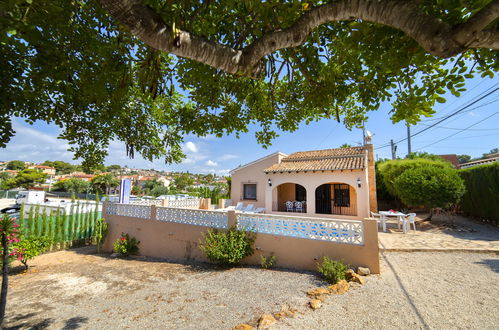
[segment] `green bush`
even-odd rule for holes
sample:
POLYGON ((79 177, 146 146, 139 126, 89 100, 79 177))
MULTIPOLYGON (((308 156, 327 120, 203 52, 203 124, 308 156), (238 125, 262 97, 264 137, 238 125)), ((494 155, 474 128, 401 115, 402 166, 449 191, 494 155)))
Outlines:
POLYGON ((461 200, 460 205, 461 209, 464 213, 490 221, 499 224, 499 163, 494 163, 494 164, 478 166, 458 171, 459 175, 464 181, 466 191, 461 200))
POLYGON ((107 235, 108 231, 108 224, 105 220, 104 218, 98 218, 95 223, 95 231, 94 236, 96 241, 97 249, 97 253, 100 253, 101 247, 104 240, 107 235))
POLYGON ((324 255, 320 263, 317 263, 317 268, 319 273, 324 277, 326 281, 332 284, 336 284, 339 281, 345 279, 345 273, 349 266, 345 264, 341 261, 332 260, 328 257, 324 255))
POLYGON ((18 260, 24 265, 26 270, 29 268, 28 261, 39 255, 44 252, 50 247, 51 241, 49 238, 41 236, 32 236, 22 240, 15 245, 19 252, 19 256, 18 260))
POLYGON ((122 233, 120 237, 115 241, 114 246, 114 251, 122 256, 128 256, 131 254, 137 254, 139 251, 139 247, 140 241, 136 240, 135 238, 130 236, 127 232, 127 234, 122 233))
POLYGON ((407 170, 412 169, 423 167, 432 167, 445 168, 452 169, 452 164, 442 159, 441 161, 422 158, 417 159, 410 159, 392 160, 383 162, 378 165, 378 169, 384 185, 388 193, 393 196, 399 197, 397 191, 395 187, 395 180, 407 170))
POLYGON ((430 166, 426 166, 409 169, 405 171, 398 177, 394 181, 394 186, 396 190, 397 196, 401 199, 403 203, 409 206, 418 206, 422 205, 431 209, 438 207, 447 207, 452 204, 457 203, 465 191, 464 183, 455 170, 450 168, 430 166))
POLYGON ((208 259, 213 262, 223 266, 233 266, 239 264, 243 258, 250 256, 254 253, 253 244, 256 237, 254 233, 243 231, 245 230, 240 230, 235 227, 232 227, 227 230, 209 229, 207 233, 204 234, 199 246, 208 259))
POLYGON ((260 256, 261 262, 261 267, 264 269, 269 269, 274 267, 276 263, 276 257, 273 255, 266 257, 262 255, 260 256))

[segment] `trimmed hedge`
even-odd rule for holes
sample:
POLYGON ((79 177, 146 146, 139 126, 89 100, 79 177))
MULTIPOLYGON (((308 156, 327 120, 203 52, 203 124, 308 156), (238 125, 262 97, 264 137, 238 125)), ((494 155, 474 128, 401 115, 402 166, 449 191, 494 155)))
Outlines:
POLYGON ((466 214, 484 219, 493 222, 497 225, 499 225, 499 163, 493 163, 495 164, 478 166, 460 170, 458 172, 460 176, 464 179, 466 191, 462 198, 460 203, 461 209, 466 214))

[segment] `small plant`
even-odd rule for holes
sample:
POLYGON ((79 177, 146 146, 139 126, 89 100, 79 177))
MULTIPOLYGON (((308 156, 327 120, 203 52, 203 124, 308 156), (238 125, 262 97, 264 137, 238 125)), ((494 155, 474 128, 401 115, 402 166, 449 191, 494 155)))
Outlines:
POLYGON ((22 240, 15 245, 17 254, 16 254, 19 261, 24 265, 27 271, 29 266, 27 262, 42 253, 46 251, 50 246, 51 242, 49 238, 37 236, 38 237, 29 237, 22 240))
POLYGON ((104 241, 107 235, 108 231, 108 224, 105 220, 104 218, 100 218, 96 220, 95 231, 95 236, 97 248, 97 253, 100 253, 101 247, 102 249, 102 244, 104 241))
POLYGON ((320 274, 324 277, 326 281, 332 284, 336 284, 339 281, 345 279, 345 273, 348 268, 348 265, 346 265, 341 261, 331 260, 328 256, 323 256, 321 262, 317 264, 317 268, 320 274))
POLYGON ((199 246, 209 260, 220 265, 228 267, 236 265, 244 258, 250 256, 254 253, 253 244, 256 238, 255 234, 244 230, 240 230, 235 227, 232 227, 227 230, 210 229, 206 234, 204 234, 199 246))
POLYGON ((273 255, 266 257, 262 255, 260 256, 261 262, 261 267, 264 269, 268 269, 273 268, 276 264, 276 257, 273 255))
POLYGON ((141 242, 136 239, 128 234, 121 233, 120 239, 119 237, 114 244, 114 251, 122 256, 128 256, 131 254, 137 254, 139 250, 139 246, 138 246, 141 242))

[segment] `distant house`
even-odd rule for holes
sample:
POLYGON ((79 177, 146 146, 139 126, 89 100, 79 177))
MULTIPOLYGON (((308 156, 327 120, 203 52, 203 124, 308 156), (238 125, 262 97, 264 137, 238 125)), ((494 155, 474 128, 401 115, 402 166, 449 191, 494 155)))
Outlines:
POLYGON ((61 176, 60 178, 61 180, 64 179, 75 178, 80 179, 85 181, 90 182, 95 175, 93 174, 88 174, 81 172, 75 172, 70 174, 61 176))
POLYGON ((437 155, 443 159, 449 161, 455 167, 453 168, 459 169, 461 164, 459 162, 458 158, 456 154, 448 154, 444 155, 437 155))
POLYGON ((491 154, 487 155, 487 158, 473 161, 461 164, 461 167, 462 169, 472 167, 481 165, 492 164, 496 162, 499 162, 499 154, 495 153, 497 154, 491 154))
POLYGON ((34 169, 38 171, 46 174, 50 176, 52 175, 52 176, 56 174, 56 170, 54 167, 42 165, 31 165, 27 168, 32 169, 34 169))
POLYGON ((231 197, 233 203, 242 202, 266 209, 266 213, 291 215, 298 212, 311 217, 324 217, 354 219, 369 217, 369 211, 377 211, 376 191, 373 150, 373 145, 369 144, 363 147, 355 147, 298 152, 288 155, 278 152, 259 159, 232 170, 231 197))

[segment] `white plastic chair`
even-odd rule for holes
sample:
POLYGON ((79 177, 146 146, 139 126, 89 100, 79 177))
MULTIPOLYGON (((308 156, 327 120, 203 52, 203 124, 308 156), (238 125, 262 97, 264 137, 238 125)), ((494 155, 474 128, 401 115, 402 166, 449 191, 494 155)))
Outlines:
POLYGON ((303 212, 303 204, 301 202, 297 201, 295 202, 294 203, 295 211, 298 212, 303 212))
POLYGON ((254 213, 264 213, 265 212, 265 208, 256 208, 254 211, 254 213))
POLYGON ((412 223, 414 231, 416 231, 416 227, 415 222, 416 213, 408 213, 405 220, 405 225, 409 227, 405 229, 407 230, 405 231, 410 230, 410 226, 412 223))
POLYGON ((289 212, 293 212, 294 210, 293 206, 293 202, 291 201, 286 201, 286 211, 289 212))
POLYGON ((371 211, 371 216, 375 219, 376 219, 379 225, 382 225, 383 231, 384 232, 386 232, 386 220, 387 220, 385 215, 383 214, 376 213, 371 211))
POLYGON ((238 202, 235 208, 235 210, 242 211, 244 208, 244 203, 242 202, 238 202))

